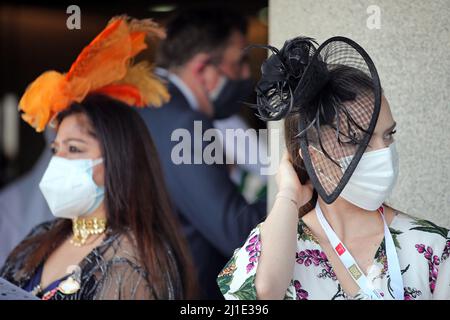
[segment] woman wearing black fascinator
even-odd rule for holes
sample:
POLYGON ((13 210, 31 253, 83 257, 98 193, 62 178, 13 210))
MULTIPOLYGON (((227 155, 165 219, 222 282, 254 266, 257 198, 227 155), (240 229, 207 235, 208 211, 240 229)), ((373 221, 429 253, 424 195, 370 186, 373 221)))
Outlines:
POLYGON ((396 125, 387 100, 383 93, 375 65, 365 50, 355 42, 345 37, 332 37, 319 46, 312 38, 298 37, 285 42, 280 50, 270 46, 256 46, 271 49, 272 55, 262 64, 262 76, 256 87, 258 117, 267 121, 284 119, 286 152, 281 162, 277 176, 278 194, 268 217, 252 231, 243 246, 236 250, 232 258, 218 276, 218 285, 226 299, 365 299, 388 300, 450 299, 450 231, 427 220, 414 218, 385 204, 397 180, 399 165, 394 139, 396 125))

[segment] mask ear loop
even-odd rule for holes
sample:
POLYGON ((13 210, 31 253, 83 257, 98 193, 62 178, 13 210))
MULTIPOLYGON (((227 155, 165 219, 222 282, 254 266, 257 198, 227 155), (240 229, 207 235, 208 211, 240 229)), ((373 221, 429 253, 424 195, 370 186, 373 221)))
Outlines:
MULTIPOLYGON (((105 186, 98 185, 92 177, 92 179, 94 183, 97 187, 99 192, 95 195, 98 196, 104 195, 105 189, 104 191, 105 186)), ((93 160, 92 161, 92 166, 89 168, 91 169, 97 165, 101 163, 103 163, 103 157, 93 160)), ((93 170, 92 173, 93 175, 93 170)))
POLYGON ((103 158, 101 157, 102 158, 97 158, 99 159, 92 160, 92 164, 91 168, 103 162, 103 158))
MULTIPOLYGON (((96 166, 101 163, 103 163, 103 159, 102 157, 94 160, 92 160, 92 164, 89 169, 92 169, 96 166)), ((101 193, 104 193, 104 186, 101 186, 99 185, 93 180, 95 185, 101 190, 101 193)), ((93 170, 92 171, 92 176, 93 174, 93 170)), ((93 175, 92 178, 93 179, 93 175)))

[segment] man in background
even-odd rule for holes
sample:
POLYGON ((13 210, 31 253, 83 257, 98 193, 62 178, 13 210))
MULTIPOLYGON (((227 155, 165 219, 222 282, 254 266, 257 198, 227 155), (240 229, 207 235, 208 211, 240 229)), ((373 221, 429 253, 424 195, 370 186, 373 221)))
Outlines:
MULTIPOLYGON (((158 74, 167 80, 171 100, 160 108, 147 108, 139 110, 149 129, 157 148, 166 182, 171 198, 188 241, 197 271, 197 275, 201 288, 201 298, 210 299, 218 299, 222 298, 216 283, 216 277, 236 248, 242 245, 248 234, 266 215, 266 204, 262 201, 251 204, 246 201, 230 178, 226 164, 207 164, 203 161, 199 164, 174 164, 171 157, 172 151, 178 141, 171 141, 171 135, 177 129, 186 129, 194 138, 194 121, 202 121, 202 136, 205 131, 214 127, 213 121, 229 117, 238 111, 239 102, 247 98, 252 89, 249 66, 243 53, 246 42, 247 23, 243 17, 229 10, 217 8, 213 10, 200 9, 181 12, 167 24, 167 38, 161 42, 157 56, 158 74)), ((201 151, 195 148, 196 142, 191 141, 191 160, 196 154, 202 158, 205 143, 201 141, 201 151)))

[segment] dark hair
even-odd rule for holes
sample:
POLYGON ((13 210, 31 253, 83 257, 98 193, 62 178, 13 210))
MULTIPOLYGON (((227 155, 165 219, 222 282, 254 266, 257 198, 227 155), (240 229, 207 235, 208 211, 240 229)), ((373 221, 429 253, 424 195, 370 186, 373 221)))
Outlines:
POLYGON ((178 13, 170 20, 166 26, 167 37, 160 44, 156 58, 156 64, 161 67, 166 68, 182 66, 196 54, 202 52, 209 53, 213 55, 215 59, 221 59, 221 52, 227 44, 230 37, 235 30, 245 35, 247 31, 247 23, 244 17, 227 8, 203 8, 201 9, 195 9, 185 10, 178 13))
MULTIPOLYGON (((179 227, 172 210, 161 171, 158 155, 145 123, 134 109, 120 102, 101 95, 93 95, 86 98, 81 104, 75 103, 65 110, 59 113, 56 120, 58 126, 67 116, 75 114, 85 114, 91 123, 101 147, 105 169, 105 204, 108 226, 112 232, 120 233, 131 236, 147 275, 147 281, 155 290, 156 298, 167 299, 168 295, 167 280, 173 283, 182 282, 182 295, 175 298, 192 298, 195 293, 192 265, 184 238, 182 238, 179 227), (172 252, 176 260, 174 264, 168 250, 172 252), (170 280, 162 276, 168 273, 170 280)), ((26 269, 31 270, 60 244, 71 231, 71 220, 64 219, 48 232, 31 240, 39 245, 26 262, 26 269)), ((17 247, 16 252, 21 250, 17 247)))
POLYGON ((285 42, 282 48, 278 49, 269 45, 253 45, 256 47, 269 49, 273 53, 261 66, 261 80, 256 84, 257 102, 255 106, 260 118, 267 121, 279 120, 285 118, 285 140, 295 168, 302 184, 311 179, 315 189, 326 203, 332 203, 339 195, 354 171, 359 160, 367 147, 374 130, 380 109, 382 89, 375 66, 366 51, 351 39, 338 36, 330 38, 316 48, 316 41, 311 37, 298 36, 285 42), (349 165, 344 169, 337 158, 354 155, 349 165), (318 152, 310 152, 309 146, 313 146, 318 152), (303 160, 298 153, 301 148, 303 160))
MULTIPOLYGON (((317 110, 320 106, 324 99, 334 99, 343 102, 352 101, 357 98, 356 92, 369 91, 373 91, 373 84, 371 78, 366 74, 358 69, 342 65, 330 66, 328 81, 312 101, 308 103, 310 105, 305 109, 317 110)), ((299 125, 301 114, 298 112, 288 114, 285 118, 284 127, 285 142, 287 149, 293 164, 293 166, 302 184, 306 183, 310 179, 304 165, 303 161, 299 154, 300 147, 299 130, 299 125)), ((321 123, 324 125, 331 125, 336 117, 334 110, 325 110, 324 118, 321 123)), ((307 207, 315 204, 317 197, 317 192, 314 192, 313 197, 307 207)))

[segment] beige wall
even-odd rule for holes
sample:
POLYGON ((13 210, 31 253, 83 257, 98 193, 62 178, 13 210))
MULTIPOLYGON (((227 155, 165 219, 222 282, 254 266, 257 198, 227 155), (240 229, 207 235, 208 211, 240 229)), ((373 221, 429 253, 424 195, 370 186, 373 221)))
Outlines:
MULTIPOLYGON (((396 137, 400 160, 400 177, 396 188, 390 200, 391 204, 398 209, 413 215, 430 219, 443 226, 450 227, 450 53, 450 0, 375 0, 371 1, 353 0, 271 0, 269 6, 269 43, 280 48, 285 40, 298 35, 306 35, 316 38, 319 44, 331 36, 340 35, 352 38, 368 51, 377 67, 386 96, 390 103, 394 117, 399 125, 396 137), (381 10, 380 29, 368 29, 366 22, 370 15, 366 11, 370 5, 377 5, 381 10)), ((272 200, 275 189, 273 182, 269 189, 272 200)), ((270 124, 273 128, 279 124, 270 124)))

